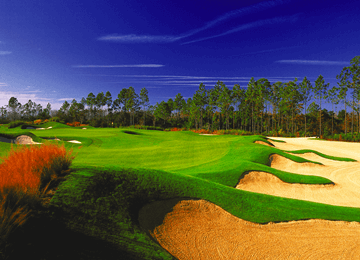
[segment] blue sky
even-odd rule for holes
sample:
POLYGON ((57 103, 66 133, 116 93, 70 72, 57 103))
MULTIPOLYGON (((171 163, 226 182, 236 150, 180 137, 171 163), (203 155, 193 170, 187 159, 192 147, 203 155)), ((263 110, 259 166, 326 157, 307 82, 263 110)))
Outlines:
POLYGON ((360 54, 360 3, 356 1, 315 0, 225 1, 206 0, 110 1, 102 0, 82 1, 50 1, 40 0, 27 1, 13 0, 0 2, 0 107, 6 105, 13 95, 24 105, 29 99, 44 106, 49 102, 57 110, 66 99, 69 103, 74 98, 78 101, 89 94, 110 91, 114 100, 122 88, 134 87, 137 93, 145 86, 148 90, 151 104, 174 98, 180 92, 186 99, 193 95, 202 81, 207 88, 212 88, 219 79, 231 89, 236 83, 245 88, 251 77, 258 79, 264 77, 272 82, 293 80, 296 76, 301 81, 305 76, 313 82, 321 74, 331 86, 337 85, 336 77, 344 66, 348 66, 352 58, 360 54))

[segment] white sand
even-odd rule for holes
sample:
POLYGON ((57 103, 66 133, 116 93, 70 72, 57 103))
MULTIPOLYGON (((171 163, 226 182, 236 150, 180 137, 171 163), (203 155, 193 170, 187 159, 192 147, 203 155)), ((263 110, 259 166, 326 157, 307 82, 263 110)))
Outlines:
POLYGON ((76 143, 81 143, 81 142, 76 140, 72 140, 67 142, 76 143))
MULTIPOLYGON (((292 154, 312 161, 323 163, 319 165, 312 163, 298 163, 284 157, 277 155, 271 155, 271 167, 280 170, 297 174, 312 175, 324 177, 332 181, 335 185, 319 185, 291 184, 283 182, 273 175, 263 172, 258 172, 254 171, 249 173, 240 182, 236 188, 249 191, 271 195, 322 203, 339 206, 360 207, 360 162, 351 162, 326 159, 313 153, 307 153, 303 154, 292 154)), ((311 149, 331 156, 351 158, 356 160, 360 160, 360 143, 353 143, 330 141, 325 141, 313 140, 305 138, 275 138, 278 140, 283 140, 287 143, 272 142, 276 148, 283 150, 290 150, 311 149)))

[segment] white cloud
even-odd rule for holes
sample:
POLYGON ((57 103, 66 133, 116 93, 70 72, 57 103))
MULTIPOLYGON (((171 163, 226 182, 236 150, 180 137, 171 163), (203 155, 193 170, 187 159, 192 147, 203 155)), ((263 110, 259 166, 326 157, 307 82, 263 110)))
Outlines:
POLYGON ((262 20, 251 23, 246 24, 239 26, 220 34, 202 38, 182 43, 182 45, 206 40, 214 38, 223 36, 237 32, 243 31, 251 28, 258 27, 280 23, 291 22, 295 22, 298 18, 299 14, 295 14, 297 15, 282 17, 278 17, 270 19, 262 20))
POLYGON ((47 103, 51 103, 51 99, 40 97, 35 94, 27 93, 23 93, 7 91, 0 91, 0 107, 3 106, 8 105, 9 99, 12 97, 14 97, 23 105, 29 101, 30 100, 31 100, 37 104, 41 104, 43 106, 41 107, 46 107, 47 103))
POLYGON ((8 55, 12 53, 11 51, 0 51, 0 55, 8 55))
POLYGON ((275 51, 290 49, 298 48, 301 46, 292 46, 290 47, 285 47, 272 49, 264 50, 253 52, 249 52, 236 55, 233 55, 233 57, 252 54, 257 54, 271 52, 277 52, 275 51))
POLYGON ((75 65, 72 67, 79 68, 127 68, 131 67, 142 68, 153 68, 162 67, 165 65, 157 64, 136 64, 134 65, 75 65))
MULTIPOLYGON (((238 9, 227 13, 207 23, 203 26, 179 35, 138 35, 134 34, 124 35, 115 34, 103 36, 98 38, 98 40, 105 41, 112 41, 126 43, 167 43, 174 42, 193 35, 199 32, 206 30, 219 24, 225 21, 245 15, 266 10, 267 9, 290 2, 290 0, 273 0, 259 3, 251 6, 238 9)), ((217 35, 213 37, 218 37, 217 35)))
POLYGON ((330 61, 312 60, 278 60, 277 63, 297 64, 308 65, 350 65, 349 62, 341 61, 330 61))
POLYGON ((182 38, 181 36, 164 36, 144 35, 137 35, 133 34, 129 35, 122 35, 112 34, 114 35, 109 35, 98 38, 98 40, 107 41, 113 41, 127 43, 164 43, 173 42, 178 40, 182 38))
POLYGON ((66 101, 70 102, 74 99, 76 100, 76 98, 62 98, 60 99, 56 99, 59 101, 66 101))
POLYGON ((186 79, 216 79, 216 80, 220 78, 225 79, 249 79, 252 77, 216 77, 196 76, 187 76, 167 75, 119 75, 121 74, 117 75, 97 74, 80 74, 82 75, 93 76, 97 76, 116 77, 127 77, 138 78, 167 78, 186 79))

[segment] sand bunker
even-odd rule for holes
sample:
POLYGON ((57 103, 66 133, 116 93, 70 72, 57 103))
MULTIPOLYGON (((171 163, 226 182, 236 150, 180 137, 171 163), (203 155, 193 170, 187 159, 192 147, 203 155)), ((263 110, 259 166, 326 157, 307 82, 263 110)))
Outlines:
MULTIPOLYGON (((276 177, 268 173, 254 171, 247 174, 239 183, 236 188, 248 191, 277 196, 302 200, 317 202, 339 206, 360 207, 360 162, 354 162, 337 161, 324 158, 313 153, 295 154, 297 156, 324 164, 322 165, 311 163, 298 163, 279 155, 275 154, 270 156, 270 166, 276 169, 299 174, 321 176, 330 180, 336 185, 319 185, 291 184, 283 182, 276 177)), ((337 149, 331 149, 331 145, 339 146, 338 142, 327 142, 326 145, 320 141, 303 139, 299 141, 294 138, 283 138, 288 143, 275 143, 276 147, 281 146, 281 149, 288 150, 309 149, 309 142, 312 149, 328 155, 339 156, 337 149)), ((356 155, 355 150, 352 154, 354 159, 360 159, 360 152, 356 155)), ((345 146, 349 143, 340 143, 345 146)), ((360 144, 357 144, 358 149, 360 150, 360 144)), ((342 147, 343 151, 347 148, 342 147)))
POLYGON ((15 139, 11 139, 3 137, 0 137, 0 142, 12 143, 17 144, 42 144, 40 143, 34 142, 31 137, 30 137, 26 135, 22 135, 20 136, 19 136, 15 139))
POLYGON ((76 143, 81 143, 81 142, 76 140, 72 140, 67 142, 76 143))
POLYGON ((22 136, 18 136, 15 140, 15 143, 24 144, 42 144, 40 143, 34 142, 31 137, 30 137, 26 135, 20 135, 22 136))
POLYGON ((167 214, 163 224, 150 231, 151 236, 158 241, 162 247, 179 259, 358 259, 360 254, 360 224, 355 222, 331 221, 321 220, 295 221, 284 223, 261 225, 242 220, 232 215, 218 206, 204 200, 183 200, 176 204, 172 212, 167 214))
POLYGON ((256 141, 253 143, 260 144, 273 147, 273 145, 271 145, 265 142, 261 141, 256 141))
MULTIPOLYGON (((167 213, 162 224, 148 230, 150 234, 163 247, 178 259, 359 259, 360 251, 360 223, 353 222, 318 220, 298 221, 283 223, 262 225, 242 220, 232 215, 216 205, 204 200, 182 200, 176 204, 171 212, 167 213)), ((272 155, 270 159, 271 167, 281 170, 299 174, 314 175, 325 177, 336 184, 330 185, 313 185, 285 183, 275 176, 266 172, 250 171, 242 178, 236 188, 261 193, 284 197, 317 202, 341 206, 360 207, 360 162, 351 162, 337 161, 323 158, 313 153, 304 153, 297 156, 324 164, 322 165, 311 163, 298 163, 278 155, 272 155)), ((360 160, 360 143, 330 142, 300 138, 272 138, 286 141, 286 143, 274 142, 275 147, 284 150, 312 149, 331 156, 344 157, 360 160)))

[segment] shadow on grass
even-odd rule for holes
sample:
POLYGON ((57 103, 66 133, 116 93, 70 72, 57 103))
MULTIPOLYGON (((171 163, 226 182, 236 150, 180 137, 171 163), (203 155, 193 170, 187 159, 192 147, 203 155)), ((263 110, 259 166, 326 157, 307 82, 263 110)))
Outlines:
POLYGON ((137 135, 141 135, 141 134, 136 132, 130 131, 122 131, 127 134, 137 135))
POLYGON ((162 224, 167 214, 173 211, 173 207, 179 202, 183 200, 201 200, 199 199, 186 197, 188 198, 176 198, 164 200, 155 201, 147 204, 139 210, 138 217, 139 224, 141 227, 154 242, 159 243, 150 235, 149 230, 153 231, 156 227, 162 224))
POLYGON ((7 242, 8 246, 2 259, 26 259, 30 256, 36 256, 36 259, 48 260, 57 259, 88 259, 92 260, 109 259, 140 259, 128 252, 124 251, 109 243, 70 229, 66 227, 65 223, 58 218, 53 217, 48 213, 36 213, 22 226, 16 229, 10 236, 7 242))

